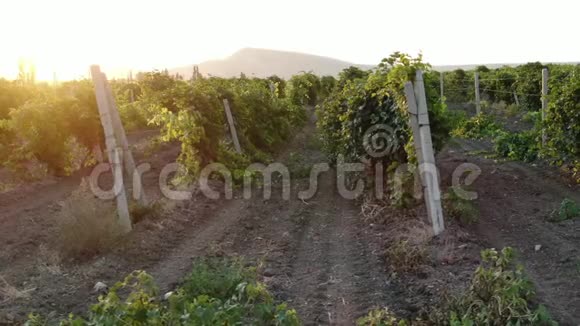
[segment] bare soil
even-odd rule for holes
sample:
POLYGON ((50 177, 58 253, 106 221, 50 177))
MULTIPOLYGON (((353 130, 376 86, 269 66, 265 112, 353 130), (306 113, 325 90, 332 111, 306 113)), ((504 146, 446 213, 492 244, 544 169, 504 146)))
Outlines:
POLYGON ((524 163, 500 161, 482 157, 481 153, 492 150, 490 144, 485 142, 461 140, 450 146, 438 156, 438 163, 443 179, 443 186, 451 184, 451 172, 460 164, 466 162, 473 163, 481 167, 482 173, 472 186, 479 196, 477 202, 481 217, 471 230, 491 247, 500 248, 506 246, 510 246, 517 250, 519 262, 524 265, 526 273, 535 284, 538 296, 538 302, 545 305, 558 322, 564 325, 577 325, 580 321, 580 218, 556 223, 549 221, 551 212, 558 207, 565 197, 580 203, 580 187, 564 177, 555 169, 540 163, 536 166, 524 163), (536 251, 536 245, 542 246, 536 251))
MULTIPOLYGON (((111 251, 83 261, 63 261, 55 268, 47 269, 46 253, 38 248, 51 243, 61 202, 77 187, 84 172, 48 183, 0 194, 0 273, 10 285, 27 292, 23 297, 0 300, 0 324, 19 324, 33 311, 56 317, 73 312, 82 314, 98 298, 92 287, 99 281, 111 285, 135 269, 145 270, 154 276, 163 292, 174 289, 191 268, 192 258, 210 255, 239 255, 259 268, 260 275, 278 300, 283 300, 296 309, 305 324, 351 325, 371 308, 388 307, 400 316, 411 317, 438 303, 447 291, 456 292, 464 288, 479 261, 479 250, 485 247, 513 246, 520 254, 518 258, 538 288, 539 302, 547 305, 556 319, 565 325, 576 325, 580 320, 580 221, 548 222, 546 218, 565 196, 580 201, 578 188, 568 186, 549 170, 516 163, 498 163, 468 153, 483 149, 481 144, 462 142, 445 149, 438 157, 444 187, 449 186, 451 171, 462 162, 474 162, 484 170, 473 187, 479 194, 480 222, 465 229, 450 221, 446 234, 430 241, 430 261, 417 272, 407 275, 393 273, 384 257, 385 244, 392 235, 392 225, 366 220, 360 214, 359 202, 344 200, 336 191, 335 174, 332 170, 321 175, 317 195, 306 202, 296 198, 297 192, 308 187, 308 178, 293 179, 290 200, 283 200, 279 184, 275 186, 271 198, 267 200, 257 191, 250 200, 242 199, 238 193, 233 200, 211 200, 197 193, 189 200, 175 204, 157 219, 145 219, 111 251), (533 250, 536 244, 543 245, 539 251, 533 250)), ((179 145, 173 144, 161 148, 152 158, 137 154, 138 161, 149 161, 154 168, 144 178, 145 188, 151 198, 160 198, 157 178, 163 165, 174 161, 179 152, 179 145)), ((279 160, 283 162, 293 153, 301 153, 305 165, 322 162, 326 159, 310 142, 316 130, 311 120, 306 127, 280 155, 279 160)), ((391 215, 403 214, 425 221, 424 207, 404 212, 389 211, 391 215)))

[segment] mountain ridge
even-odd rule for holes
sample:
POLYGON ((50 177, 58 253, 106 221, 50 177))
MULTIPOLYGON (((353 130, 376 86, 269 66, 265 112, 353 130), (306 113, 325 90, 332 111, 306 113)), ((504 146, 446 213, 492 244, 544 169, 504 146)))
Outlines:
MULTIPOLYGON (((331 75, 336 76, 342 70, 350 66, 354 66, 364 69, 372 69, 375 65, 362 64, 358 64, 328 57, 297 52, 274 50, 255 48, 244 48, 223 59, 205 61, 198 64, 199 70, 202 75, 208 75, 220 77, 231 77, 238 76, 242 73, 248 76, 255 77, 266 77, 274 75, 287 79, 294 75, 304 71, 310 71, 318 75, 331 75)), ((192 74, 194 64, 190 65, 167 69, 172 74, 178 73, 187 78, 192 74)))
MULTIPOLYGON (((351 66, 355 66, 365 70, 375 68, 377 65, 363 64, 358 64, 329 57, 297 52, 247 47, 240 49, 224 59, 210 60, 195 64, 168 69, 169 73, 182 75, 187 79, 192 75, 193 66, 197 65, 201 74, 205 76, 230 77, 238 76, 242 73, 249 77, 267 77, 273 75, 286 79, 301 72, 312 72, 318 76, 328 75, 337 76, 342 70, 351 66)), ((485 64, 436 65, 431 69, 444 72, 457 69, 470 70, 482 65, 492 69, 508 66, 515 67, 525 63, 489 63, 485 64)), ((579 62, 552 62, 556 64, 576 64, 579 62)))

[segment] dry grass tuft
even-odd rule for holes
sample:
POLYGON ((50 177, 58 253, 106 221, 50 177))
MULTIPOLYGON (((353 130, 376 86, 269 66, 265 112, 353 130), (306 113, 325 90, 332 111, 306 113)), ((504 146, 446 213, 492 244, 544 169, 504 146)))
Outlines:
POLYGON ((383 212, 389 207, 385 203, 378 201, 374 199, 370 198, 370 196, 366 196, 363 200, 361 207, 361 213, 364 218, 365 222, 376 222, 382 218, 383 212))
POLYGON ((38 268, 42 273, 46 273, 54 275, 62 275, 61 264, 61 257, 58 251, 52 250, 48 248, 44 243, 39 246, 39 250, 37 260, 38 268))
POLYGON ((7 282, 5 278, 0 275, 0 304, 4 304, 8 302, 23 298, 27 298, 34 289, 19 290, 15 287, 11 285, 7 282))
POLYGON ((405 273, 414 272, 418 270, 420 266, 424 265, 428 257, 427 251, 425 246, 411 244, 408 240, 400 240, 389 245, 385 252, 385 257, 393 270, 398 273, 405 273))
POLYGON ((63 256, 70 258, 78 259, 91 257, 109 249, 121 234, 118 227, 116 211, 110 203, 95 198, 89 190, 87 186, 83 183, 80 188, 76 191, 65 201, 60 215, 58 221, 58 245, 63 256))

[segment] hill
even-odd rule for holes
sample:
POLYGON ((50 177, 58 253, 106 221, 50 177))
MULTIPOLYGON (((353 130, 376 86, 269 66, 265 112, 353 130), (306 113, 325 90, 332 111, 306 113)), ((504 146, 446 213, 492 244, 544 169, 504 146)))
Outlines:
MULTIPOLYGON (((356 66, 362 69, 372 69, 373 65, 366 65, 356 64, 327 57, 295 52, 282 51, 252 48, 245 48, 236 52, 232 55, 222 60, 212 60, 203 62, 198 64, 199 70, 203 75, 209 75, 223 77, 228 77, 239 76, 241 72, 248 76, 265 77, 275 75, 286 79, 302 71, 311 71, 318 75, 332 75, 336 76, 342 70, 350 66, 356 66)), ((171 74, 179 73, 187 78, 192 74, 193 65, 168 69, 171 74)))

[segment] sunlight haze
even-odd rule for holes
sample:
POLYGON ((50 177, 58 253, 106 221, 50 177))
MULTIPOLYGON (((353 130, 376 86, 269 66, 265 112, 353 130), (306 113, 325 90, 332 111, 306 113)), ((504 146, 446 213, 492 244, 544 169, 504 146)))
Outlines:
POLYGON ((129 71, 171 68, 229 56, 240 48, 249 47, 293 51, 325 56, 360 64, 375 64, 395 50, 415 54, 421 51, 426 61, 434 65, 486 63, 517 63, 531 61, 556 62, 577 61, 580 57, 580 44, 571 38, 579 29, 577 16, 579 4, 573 1, 443 1, 361 1, 351 2, 325 1, 109 1, 42 1, 4 1, 0 13, 0 26, 3 32, 0 56, 0 77, 16 78, 19 60, 26 59, 36 66, 38 80, 52 80, 54 72, 60 80, 87 76, 89 64, 99 63, 110 75, 122 75, 129 71))

